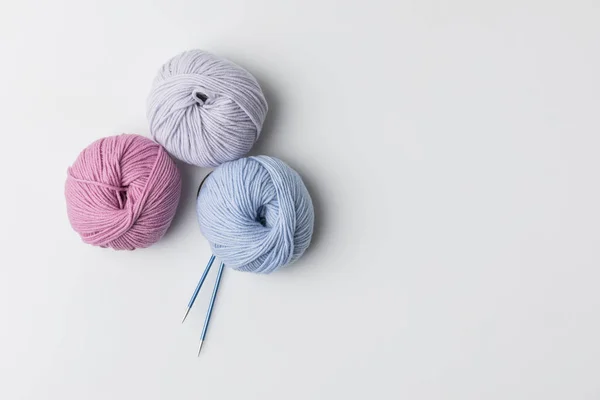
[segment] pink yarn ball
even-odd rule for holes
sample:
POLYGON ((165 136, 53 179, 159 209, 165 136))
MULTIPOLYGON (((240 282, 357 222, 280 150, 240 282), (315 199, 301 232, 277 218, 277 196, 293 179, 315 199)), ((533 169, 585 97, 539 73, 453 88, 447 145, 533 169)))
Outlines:
POLYGON ((125 134, 101 139, 93 143, 81 152, 74 164, 69 168, 65 191, 69 219, 73 228, 86 243, 98 246, 132 250, 149 246, 159 240, 166 232, 175 214, 181 191, 181 179, 177 166, 161 146, 149 139, 138 135, 125 134))

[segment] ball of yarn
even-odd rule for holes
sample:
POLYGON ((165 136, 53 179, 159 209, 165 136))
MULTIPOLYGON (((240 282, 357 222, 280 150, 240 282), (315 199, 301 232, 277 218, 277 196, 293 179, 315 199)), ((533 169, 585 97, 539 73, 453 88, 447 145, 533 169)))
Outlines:
POLYGON ((269 273, 298 259, 309 246, 313 232, 314 212, 311 198, 300 176, 291 168, 283 162, 275 158, 263 156, 241 159, 223 164, 212 172, 206 179, 199 192, 197 202, 197 213, 201 231, 210 243, 213 253, 227 265, 238 270, 262 273, 269 273))
POLYGON ((175 157, 187 163, 203 167, 219 165, 224 162, 237 159, 248 153, 259 136, 267 111, 267 103, 258 82, 249 72, 232 62, 200 50, 191 50, 183 53, 173 58, 163 65, 155 79, 147 104, 147 112, 151 134, 156 141, 161 144, 175 157))
POLYGON ((161 146, 149 139, 136 135, 127 134, 99 139, 81 152, 73 165, 69 168, 65 190, 68 216, 73 229, 80 235, 84 242, 97 246, 131 250, 146 247, 158 241, 165 233, 174 217, 180 196, 181 186, 180 174, 174 162, 161 146))

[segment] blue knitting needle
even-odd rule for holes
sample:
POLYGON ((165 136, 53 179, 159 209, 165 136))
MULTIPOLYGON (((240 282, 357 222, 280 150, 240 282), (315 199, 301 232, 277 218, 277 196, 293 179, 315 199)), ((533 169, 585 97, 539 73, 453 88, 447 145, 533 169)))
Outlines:
POLYGON ((193 306, 198 294, 213 263, 215 259, 215 255, 212 255, 209 260, 207 265, 198 283, 192 296, 189 301, 187 309, 184 316, 182 320, 182 324, 185 321, 190 311, 193 306))
POLYGON ((198 351, 198 357, 200 354, 201 348, 206 335, 207 330, 210 320, 213 307, 215 302, 216 296, 219 286, 223 271, 225 263, 221 262, 216 279, 215 285, 213 291, 209 306, 207 312, 200 340, 198 351))

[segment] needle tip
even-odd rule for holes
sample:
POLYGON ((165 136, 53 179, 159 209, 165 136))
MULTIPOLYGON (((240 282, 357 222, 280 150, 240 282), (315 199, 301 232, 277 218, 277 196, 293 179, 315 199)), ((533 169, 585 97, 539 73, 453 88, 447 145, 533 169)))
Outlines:
POLYGON ((203 340, 200 340, 198 350, 198 355, 197 353, 198 357, 199 357, 201 350, 203 342, 203 340))
POLYGON ((190 311, 191 307, 188 307, 186 310, 185 314, 181 322, 182 324, 185 321, 190 311))

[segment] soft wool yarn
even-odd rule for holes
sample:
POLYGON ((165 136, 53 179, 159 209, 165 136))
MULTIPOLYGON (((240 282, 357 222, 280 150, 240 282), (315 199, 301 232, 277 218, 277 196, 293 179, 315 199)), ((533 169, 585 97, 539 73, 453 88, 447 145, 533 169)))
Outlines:
POLYGON ((175 157, 187 163, 203 167, 216 166, 224 162, 237 159, 248 153, 259 136, 267 111, 267 103, 258 82, 249 72, 232 62, 200 50, 191 50, 183 53, 173 58, 163 65, 155 79, 147 104, 147 112, 151 134, 156 141, 161 144, 175 157))
POLYGON ((298 259, 309 246, 313 232, 314 214, 312 200, 299 174, 283 162, 275 158, 263 156, 241 159, 223 164, 212 172, 206 179, 199 192, 197 203, 197 214, 202 233, 208 239, 214 254, 228 266, 238 270, 262 273, 269 273, 298 259))
POLYGON ((174 162, 162 147, 149 139, 136 135, 119 135, 98 140, 82 151, 68 172, 65 190, 69 220, 74 230, 80 235, 84 242, 97 246, 131 250, 148 246, 159 240, 165 233, 175 214, 181 192, 181 183, 180 174, 174 162))

